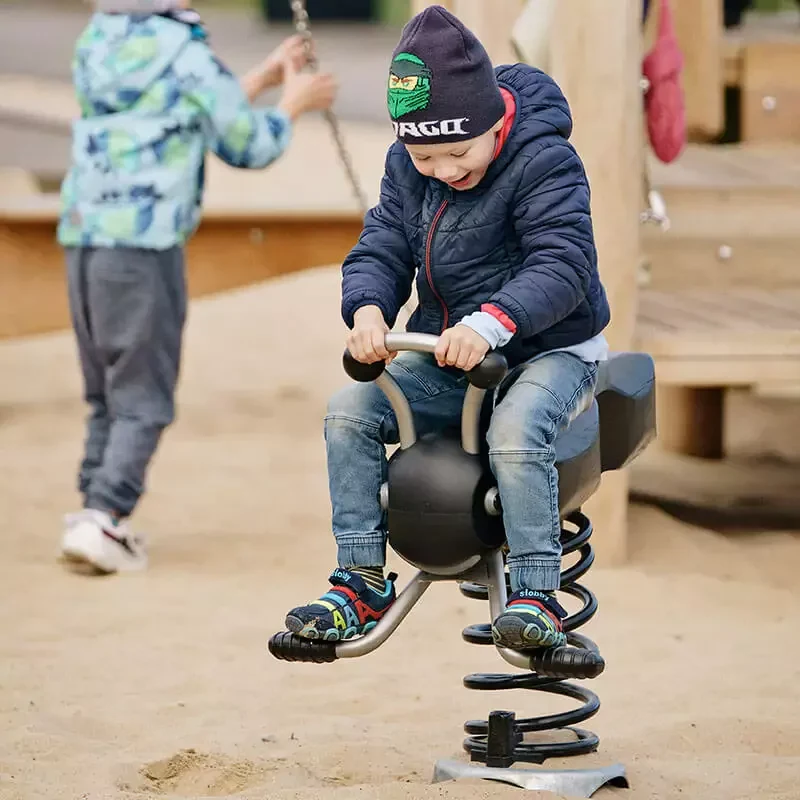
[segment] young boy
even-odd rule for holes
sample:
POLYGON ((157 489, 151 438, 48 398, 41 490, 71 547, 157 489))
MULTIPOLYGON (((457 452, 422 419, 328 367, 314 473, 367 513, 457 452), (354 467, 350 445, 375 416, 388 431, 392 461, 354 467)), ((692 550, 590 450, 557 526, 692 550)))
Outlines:
POLYGON ((183 245, 197 227, 201 211, 205 152, 210 149, 232 167, 264 168, 281 155, 290 141, 293 121, 303 112, 330 107, 336 88, 330 75, 301 75, 298 71, 306 61, 301 38, 290 38, 239 83, 213 54, 197 14, 189 9, 187 0, 98 0, 96 12, 77 43, 73 72, 82 117, 74 124, 72 165, 62 189, 63 210, 57 238, 66 249, 68 292, 90 416, 78 484, 84 500, 84 510, 66 518, 61 551, 68 560, 85 562, 103 573, 144 568, 147 559, 143 543, 126 522, 144 491, 145 474, 165 428, 172 423, 186 309, 183 245), (282 98, 276 108, 255 109, 249 104, 262 90, 285 82, 282 98))
MULTIPOLYGON (((435 356, 404 351, 387 368, 410 402, 419 435, 458 423, 467 383, 463 371, 473 368, 491 349, 500 348, 514 370, 499 391, 488 435, 489 459, 500 492, 509 547, 508 563, 513 591, 505 611, 492 623, 496 644, 518 649, 557 646, 566 642, 561 623, 565 613, 553 595, 559 585, 561 550, 554 443, 557 433, 592 403, 598 363, 608 355, 603 333, 611 314, 598 276, 587 181, 581 161, 570 144, 571 118, 566 100, 554 82, 539 70, 521 64, 494 69, 482 45, 451 13, 434 5, 413 18, 404 30, 390 66, 388 104, 398 141, 389 149, 379 204, 368 213, 362 235, 343 265, 342 313, 350 329, 346 345, 357 360, 368 363, 391 358, 383 341, 408 296, 416 271, 419 304, 406 329, 440 336, 435 356)), ((395 601, 395 587, 384 578, 386 521, 379 502, 379 488, 386 475, 385 444, 398 442, 397 424, 387 399, 374 384, 352 384, 332 399, 325 422, 330 490, 339 567, 329 579, 333 587, 318 600, 288 612, 287 629, 310 639, 339 640, 368 632, 395 601)))

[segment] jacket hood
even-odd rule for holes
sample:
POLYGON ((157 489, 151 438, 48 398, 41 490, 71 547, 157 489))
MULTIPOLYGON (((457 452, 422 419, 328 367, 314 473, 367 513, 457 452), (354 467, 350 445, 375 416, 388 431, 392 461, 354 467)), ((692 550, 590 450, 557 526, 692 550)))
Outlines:
POLYGON ((98 14, 94 15, 78 44, 74 66, 74 79, 82 103, 84 116, 100 115, 124 111, 136 104, 142 95, 162 76, 193 37, 192 27, 177 21, 156 15, 98 14))
POLYGON ((525 147, 539 138, 556 136, 568 140, 572 131, 572 118, 566 98, 554 80, 539 69, 521 64, 502 66, 496 69, 498 83, 513 93, 516 103, 516 118, 502 150, 490 169, 493 172, 501 170, 525 147))

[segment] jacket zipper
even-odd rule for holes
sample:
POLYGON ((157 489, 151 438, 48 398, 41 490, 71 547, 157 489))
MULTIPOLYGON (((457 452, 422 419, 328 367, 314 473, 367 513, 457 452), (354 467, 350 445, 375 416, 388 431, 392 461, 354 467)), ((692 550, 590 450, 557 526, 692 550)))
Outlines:
POLYGON ((449 201, 445 199, 440 206, 434 216, 429 230, 426 245, 425 265, 427 280, 432 292, 441 304, 444 315, 444 322, 442 328, 442 333, 446 330, 449 319, 449 312, 444 301, 436 289, 432 279, 431 262, 431 253, 433 237, 437 226, 440 219, 447 207, 449 201))

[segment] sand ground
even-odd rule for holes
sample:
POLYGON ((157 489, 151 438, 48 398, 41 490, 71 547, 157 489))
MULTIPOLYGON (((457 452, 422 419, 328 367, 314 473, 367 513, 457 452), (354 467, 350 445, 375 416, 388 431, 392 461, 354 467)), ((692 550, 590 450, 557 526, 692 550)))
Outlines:
MULTIPOLYGON (((335 556, 330 530, 320 422, 327 395, 348 379, 342 373, 337 271, 325 269, 195 303, 191 309, 178 422, 169 432, 150 475, 150 490, 135 519, 152 540, 152 568, 145 574, 106 579, 70 574, 55 561, 61 514, 75 507, 74 468, 79 456, 84 412, 70 335, 0 344, 0 743, 0 799, 13 800, 208 796, 316 800, 517 797, 519 790, 485 782, 429 786, 435 759, 461 756, 461 723, 497 707, 532 713, 557 706, 524 693, 482 694, 462 689, 463 674, 503 669, 494 652, 462 642, 461 627, 486 618, 486 607, 462 597, 453 585, 435 585, 388 643, 366 659, 320 666, 277 663, 266 651, 267 638, 280 627, 286 607, 318 595, 335 556)), ((800 540, 791 532, 721 534, 687 525, 650 506, 633 505, 630 563, 621 569, 592 569, 587 582, 599 595, 600 613, 586 629, 601 646, 609 667, 594 685, 604 705, 590 726, 601 735, 601 750, 580 763, 626 763, 632 789, 603 791, 598 797, 755 800, 800 798, 800 647, 798 643, 800 540)))

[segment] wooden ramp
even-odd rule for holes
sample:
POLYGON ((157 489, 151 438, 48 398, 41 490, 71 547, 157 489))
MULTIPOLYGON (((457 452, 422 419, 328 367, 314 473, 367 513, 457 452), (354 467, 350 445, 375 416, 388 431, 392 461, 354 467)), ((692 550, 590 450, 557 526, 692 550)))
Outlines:
MULTIPOLYGON (((214 158, 208 158, 205 212, 200 228, 188 247, 189 289, 192 297, 231 289, 303 269, 340 262, 356 241, 362 227, 362 216, 348 183, 327 128, 320 117, 308 117, 297 124, 289 151, 266 171, 233 170, 214 158)), ((63 255, 55 240, 59 206, 58 196, 37 192, 35 179, 18 171, 0 171, 0 291, 5 311, 0 317, 0 339, 63 329, 69 325, 63 270, 63 255)), ((37 121, 69 132, 69 123, 76 111, 68 85, 8 76, 0 81, 0 112, 26 124, 44 108, 49 109, 37 121)), ((344 136, 370 203, 376 202, 387 148, 393 139, 389 126, 342 124, 344 136)))

